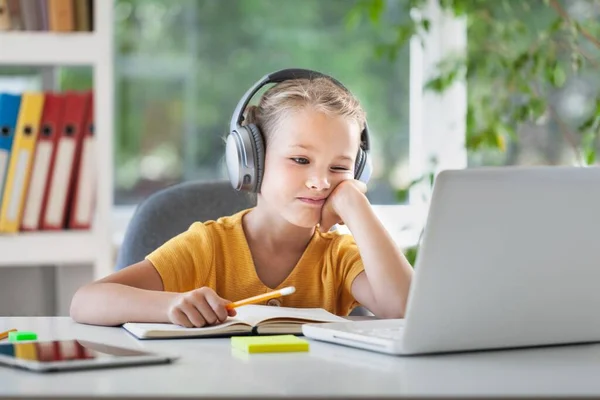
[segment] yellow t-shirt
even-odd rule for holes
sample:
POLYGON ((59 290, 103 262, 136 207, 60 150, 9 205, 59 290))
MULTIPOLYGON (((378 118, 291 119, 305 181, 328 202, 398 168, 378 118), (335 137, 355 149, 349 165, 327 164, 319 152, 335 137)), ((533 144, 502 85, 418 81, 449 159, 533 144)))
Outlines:
POLYGON ((242 217, 251 209, 247 209, 231 216, 220 218, 216 221, 196 222, 186 231, 168 241, 146 257, 154 266, 162 278, 164 291, 183 292, 206 286, 212 288, 220 297, 233 301, 239 300, 288 286, 294 286, 297 290, 291 295, 279 298, 280 305, 287 307, 320 307, 338 315, 348 315, 353 308, 359 305, 352 296, 351 289, 352 282, 364 269, 357 245, 351 235, 332 232, 322 233, 317 228, 303 255, 287 278, 277 288, 269 288, 257 276, 251 254, 242 225, 242 217))

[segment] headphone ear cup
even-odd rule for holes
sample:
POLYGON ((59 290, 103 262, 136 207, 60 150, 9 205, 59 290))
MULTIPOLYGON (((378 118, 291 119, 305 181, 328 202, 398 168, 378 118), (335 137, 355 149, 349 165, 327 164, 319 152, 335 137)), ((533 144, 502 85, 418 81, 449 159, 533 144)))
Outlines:
POLYGON ((249 124, 245 126, 250 133, 251 137, 251 141, 254 147, 254 154, 256 155, 255 162, 255 174, 251 191, 256 193, 260 192, 260 187, 261 187, 264 169, 265 149, 265 145, 262 134, 257 126, 253 124, 249 124))
POLYGON ((371 176, 372 172, 372 165, 367 153, 361 148, 358 153, 356 158, 355 167, 355 179, 359 180, 366 184, 367 184, 371 176))
POLYGON ((233 131, 227 136, 226 143, 225 160, 229 179, 231 184, 234 189, 241 190, 243 181, 241 175, 242 175, 241 154, 244 150, 240 147, 243 146, 240 135, 237 131, 233 131))

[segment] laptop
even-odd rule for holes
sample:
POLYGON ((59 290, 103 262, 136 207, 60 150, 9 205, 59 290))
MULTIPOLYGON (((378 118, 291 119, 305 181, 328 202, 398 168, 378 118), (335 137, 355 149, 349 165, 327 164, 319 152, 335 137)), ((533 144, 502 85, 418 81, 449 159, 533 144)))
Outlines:
POLYGON ((404 355, 528 347, 600 341, 600 315, 597 308, 600 303, 600 168, 556 167, 486 167, 473 169, 442 171, 435 180, 430 207, 415 268, 404 319, 377 320, 303 325, 303 334, 307 337, 323 341, 390 354, 404 355))

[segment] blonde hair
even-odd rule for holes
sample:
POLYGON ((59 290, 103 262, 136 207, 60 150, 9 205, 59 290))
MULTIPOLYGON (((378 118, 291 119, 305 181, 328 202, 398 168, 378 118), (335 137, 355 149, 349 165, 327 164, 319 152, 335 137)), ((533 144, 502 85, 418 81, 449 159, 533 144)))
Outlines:
POLYGON ((264 93, 259 102, 258 106, 247 106, 243 125, 254 124, 260 129, 266 142, 272 137, 281 121, 292 112, 308 108, 330 115, 346 117, 357 123, 361 131, 365 128, 366 114, 359 102, 352 94, 329 79, 324 77, 319 77, 312 79, 297 79, 284 81, 273 86, 264 93))

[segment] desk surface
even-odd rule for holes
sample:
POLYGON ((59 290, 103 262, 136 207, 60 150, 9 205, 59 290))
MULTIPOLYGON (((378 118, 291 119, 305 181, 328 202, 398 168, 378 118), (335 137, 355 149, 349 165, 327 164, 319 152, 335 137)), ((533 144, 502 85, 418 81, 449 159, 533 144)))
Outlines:
POLYGON ((345 397, 402 396, 410 397, 433 396, 569 396, 600 395, 600 344, 552 347, 531 349, 477 352, 448 355, 397 357, 313 341, 309 353, 239 355, 231 351, 229 339, 190 339, 139 341, 120 328, 99 327, 76 324, 69 318, 40 317, 36 318, 0 317, 0 331, 12 328, 37 332, 40 340, 77 338, 103 342, 109 344, 178 354, 182 357, 175 364, 41 374, 0 366, 0 396, 9 398, 94 396, 116 398, 134 397, 171 398, 224 397, 345 397))

